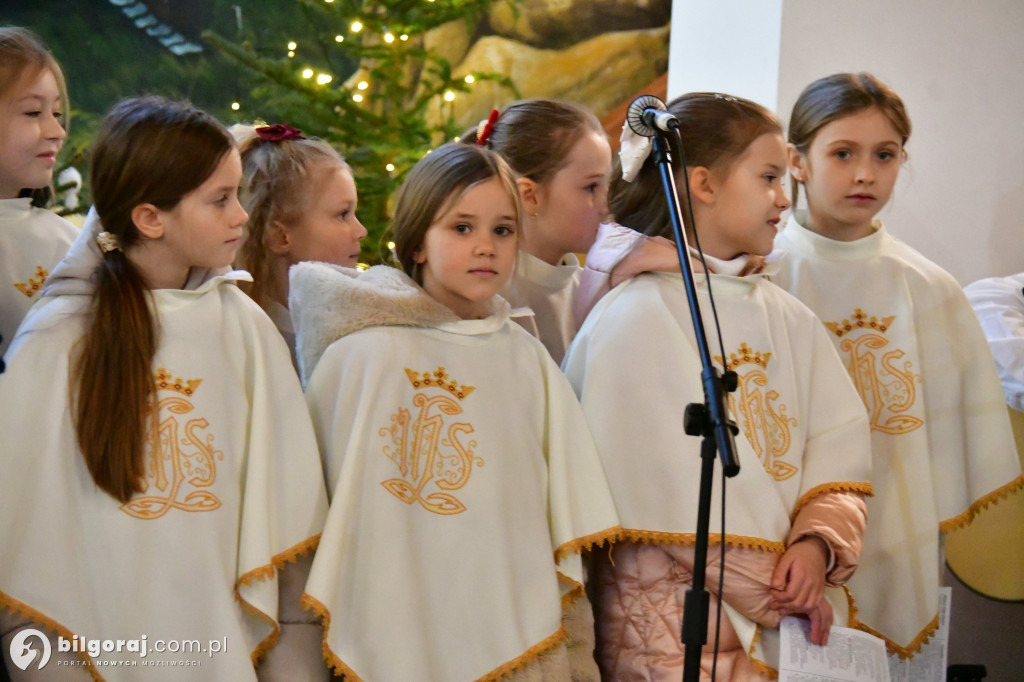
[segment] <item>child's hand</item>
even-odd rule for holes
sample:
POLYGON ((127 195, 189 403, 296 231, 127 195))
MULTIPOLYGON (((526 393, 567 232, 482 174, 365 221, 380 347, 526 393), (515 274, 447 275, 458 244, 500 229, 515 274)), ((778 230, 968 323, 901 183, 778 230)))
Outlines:
POLYGON ((834 617, 833 610, 829 602, 823 596, 817 607, 808 613, 811 625, 810 638, 812 643, 824 646, 828 643, 830 628, 833 622, 834 617))
POLYGON ((827 546, 823 540, 815 536, 808 536, 790 546, 778 563, 772 576, 771 587, 774 598, 769 607, 785 615, 791 613, 810 613, 817 608, 823 599, 828 552, 827 546))

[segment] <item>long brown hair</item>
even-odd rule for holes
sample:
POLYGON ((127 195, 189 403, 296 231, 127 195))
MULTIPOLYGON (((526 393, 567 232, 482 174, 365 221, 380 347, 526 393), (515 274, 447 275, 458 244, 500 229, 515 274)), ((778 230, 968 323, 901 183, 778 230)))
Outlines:
MULTIPOLYGON (((27 29, 19 27, 0 27, 0 101, 4 98, 10 89, 23 80, 35 80, 43 70, 49 70, 56 80, 61 99, 63 116, 62 125, 65 131, 69 130, 70 105, 63 73, 57 61, 33 32, 27 29)), ((43 207, 49 203, 53 194, 51 186, 41 188, 23 188, 22 196, 30 196, 34 206, 43 207)))
MULTIPOLYGON (((819 130, 832 121, 873 107, 877 108, 888 120, 901 139, 901 144, 906 145, 912 130, 911 122, 901 98, 890 88, 870 73, 838 73, 814 81, 802 91, 793 107, 789 123, 788 142, 794 146, 801 155, 806 155, 819 130)), ((799 191, 799 182, 792 178, 792 206, 796 208, 799 191)))
MULTIPOLYGON (((670 102, 666 108, 679 119, 679 129, 688 168, 702 167, 726 175, 731 165, 757 138, 766 133, 782 133, 781 126, 773 114, 761 105, 746 99, 718 93, 701 92, 686 94, 670 102)), ((660 175, 653 158, 648 157, 633 182, 623 181, 619 158, 615 160, 609 195, 609 207, 616 221, 635 230, 651 236, 662 236, 675 241, 667 205, 664 197, 660 175)), ((672 160, 673 171, 678 182, 687 170, 682 168, 680 159, 673 155, 672 160)), ((684 223, 688 223, 685 210, 683 212, 684 223)))
POLYGON ((239 200, 249 217, 246 226, 246 235, 237 259, 238 267, 249 272, 254 282, 239 285, 261 307, 267 308, 271 278, 265 241, 268 228, 278 221, 287 224, 298 222, 309 207, 326 169, 338 167, 352 172, 348 165, 334 149, 324 141, 315 138, 266 141, 254 134, 240 144, 243 171, 239 200))
POLYGON ((415 255, 422 245, 427 231, 438 216, 448 210, 469 187, 492 178, 500 179, 513 200, 516 224, 521 224, 521 204, 512 171, 500 155, 476 144, 447 143, 432 151, 411 169, 396 196, 393 229, 396 255, 403 270, 418 283, 422 284, 420 265, 415 262, 415 255))
POLYGON ((91 163, 91 185, 96 210, 106 231, 116 236, 123 250, 106 251, 93 275, 95 286, 90 319, 72 369, 73 405, 78 442, 87 467, 96 485, 122 503, 144 488, 144 449, 148 417, 156 418, 153 408, 156 389, 151 365, 159 340, 158 328, 148 306, 148 288, 143 275, 124 253, 137 245, 142 237, 131 218, 133 209, 144 202, 169 211, 207 179, 234 144, 226 130, 212 117, 188 104, 153 97, 126 99, 117 104, 99 126, 91 163))

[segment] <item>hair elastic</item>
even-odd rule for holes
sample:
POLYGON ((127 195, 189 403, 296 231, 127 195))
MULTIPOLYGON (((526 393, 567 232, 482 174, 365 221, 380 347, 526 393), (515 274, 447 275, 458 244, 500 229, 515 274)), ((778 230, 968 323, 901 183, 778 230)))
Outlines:
POLYGON ((107 231, 103 231, 96 236, 96 240, 102 252, 107 253, 114 251, 122 251, 122 248, 116 235, 107 231))
POLYGON ((500 111, 493 108, 487 120, 481 120, 477 128, 477 137, 476 144, 482 146, 488 147, 489 143, 494 127, 500 116, 500 111))

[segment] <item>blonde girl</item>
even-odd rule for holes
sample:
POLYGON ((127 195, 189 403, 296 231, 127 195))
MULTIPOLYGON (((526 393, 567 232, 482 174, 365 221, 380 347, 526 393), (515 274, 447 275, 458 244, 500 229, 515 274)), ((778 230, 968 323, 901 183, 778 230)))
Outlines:
POLYGON ((0 359, 4 355, 20 323, 34 302, 48 274, 64 255, 78 233, 74 226, 47 210, 56 159, 65 139, 64 118, 68 109, 66 89, 62 72, 57 62, 32 32, 19 27, 0 27, 0 359))
POLYGON ((871 478, 877 496, 868 503, 871 524, 860 569, 850 582, 858 626, 885 639, 891 653, 911 658, 938 626, 938 593, 941 564, 940 533, 968 525, 979 511, 1024 485, 995 366, 978 321, 955 278, 888 232, 876 215, 890 201, 911 131, 911 121, 898 94, 870 74, 841 73, 814 81, 797 98, 790 119, 788 156, 795 204, 799 193, 806 197, 806 210, 795 211, 776 243, 779 271, 774 280, 810 307, 819 317, 847 367, 870 418, 873 461, 871 478))
MULTIPOLYGON (((679 120, 687 166, 672 155, 677 182, 688 176, 695 224, 686 224, 690 244, 699 236, 709 268, 692 258, 710 340, 714 338, 707 288, 712 285, 725 349, 713 348, 718 369, 736 371, 740 389, 729 398, 740 431, 735 438, 741 473, 727 482, 724 586, 718 595, 719 550, 709 552, 708 583, 712 598, 709 641, 700 660, 702 679, 712 679, 716 600, 724 602, 717 680, 770 680, 778 663, 771 654, 782 614, 809 616, 813 642, 825 643, 833 620, 845 624, 843 602, 829 603, 824 589, 842 585, 856 568, 865 521, 863 496, 870 493, 867 418, 825 333, 810 310, 764 278, 763 257, 770 252, 781 213, 790 205, 781 184, 787 162, 779 122, 761 106, 744 99, 716 93, 690 93, 667 105, 679 120)), ((615 544, 610 555, 596 552, 591 595, 596 609, 598 657, 604 679, 677 679, 683 674, 684 648, 680 641, 684 595, 692 581, 701 441, 684 433, 682 411, 687 403, 703 402, 700 364, 677 260, 675 272, 648 272, 619 285, 596 303, 562 364, 581 400, 610 483, 626 540, 615 544), (643 386, 643 391, 623 403, 625 386, 643 386)), ((610 204, 616 222, 665 241, 653 243, 674 256, 673 235, 657 166, 648 157, 630 184, 613 175, 610 204)), ((655 252, 650 269, 665 268, 666 254, 655 252)), ((713 513, 711 534, 716 544, 723 530, 713 513)), ((613 262, 609 248, 596 245, 613 262)))
POLYGON ((301 263, 292 269, 290 303, 297 325, 300 362, 332 500, 331 514, 306 587, 305 604, 321 614, 327 627, 325 647, 335 670, 350 679, 396 682, 409 680, 598 679, 590 649, 568 655, 564 640, 593 639, 590 618, 563 619, 563 612, 583 595, 580 551, 613 535, 617 521, 589 434, 572 390, 542 345, 509 319, 509 305, 496 295, 511 275, 517 252, 521 212, 512 173, 500 156, 478 145, 446 144, 432 151, 411 170, 395 201, 394 238, 402 270, 378 265, 362 273, 318 263, 301 263))
MULTIPOLYGON (((281 629, 299 605, 279 602, 280 570, 314 548, 327 506, 313 432, 284 343, 262 311, 235 284, 248 275, 231 269, 246 218, 237 196, 242 166, 232 138, 216 120, 191 106, 152 97, 119 102, 101 124, 92 157, 91 180, 95 209, 66 258, 55 269, 39 305, 25 321, 11 349, 8 371, 0 379, 0 429, 4 434, 0 496, 5 517, 16 512, 20 521, 0 527, 0 610, 4 653, 26 627, 46 631, 54 652, 61 651, 57 639, 220 641, 217 652, 202 660, 205 679, 255 680, 257 664, 278 639, 292 643, 292 627, 281 629)), ((141 656, 123 649, 64 654, 67 674, 91 674, 96 679, 133 679, 141 656)), ((146 662, 163 661, 146 676, 171 680, 180 652, 150 649, 146 662)), ((13 676, 32 680, 38 669, 7 665, 13 676)), ((325 669, 313 646, 313 657, 292 665, 325 669)), ((298 627, 317 639, 317 626, 298 627)))
POLYGON ((611 151, 604 132, 597 118, 585 108, 575 103, 532 98, 510 104, 492 121, 466 136, 466 141, 475 141, 499 153, 518 175, 517 184, 525 214, 521 237, 521 253, 517 261, 514 275, 502 294, 514 308, 527 306, 534 315, 515 318, 541 340, 556 362, 560 362, 579 325, 574 315, 575 296, 579 286, 581 270, 577 254, 586 253, 594 242, 600 224, 607 215, 608 178, 611 166, 611 151))
POLYGON ((324 141, 303 136, 298 129, 282 124, 252 128, 237 125, 233 130, 240 143, 243 172, 240 200, 249 216, 244 240, 236 264, 253 275, 253 282, 240 285, 269 315, 294 352, 295 334, 287 308, 289 268, 300 261, 319 261, 354 268, 359 261, 361 240, 368 233, 356 215, 358 200, 352 170, 336 151, 324 141))

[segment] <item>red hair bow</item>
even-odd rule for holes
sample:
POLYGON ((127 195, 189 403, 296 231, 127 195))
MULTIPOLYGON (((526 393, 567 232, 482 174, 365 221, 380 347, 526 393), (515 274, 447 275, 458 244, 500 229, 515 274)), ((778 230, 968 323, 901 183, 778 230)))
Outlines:
POLYGON ((495 125, 499 117, 500 113, 498 109, 493 109, 489 117, 486 121, 482 121, 478 127, 476 143, 481 146, 488 146, 489 141, 495 125))
POLYGON ((271 142, 277 142, 285 140, 296 140, 307 139, 302 134, 300 130, 285 124, 276 124, 272 125, 255 128, 255 132, 261 140, 271 142))

